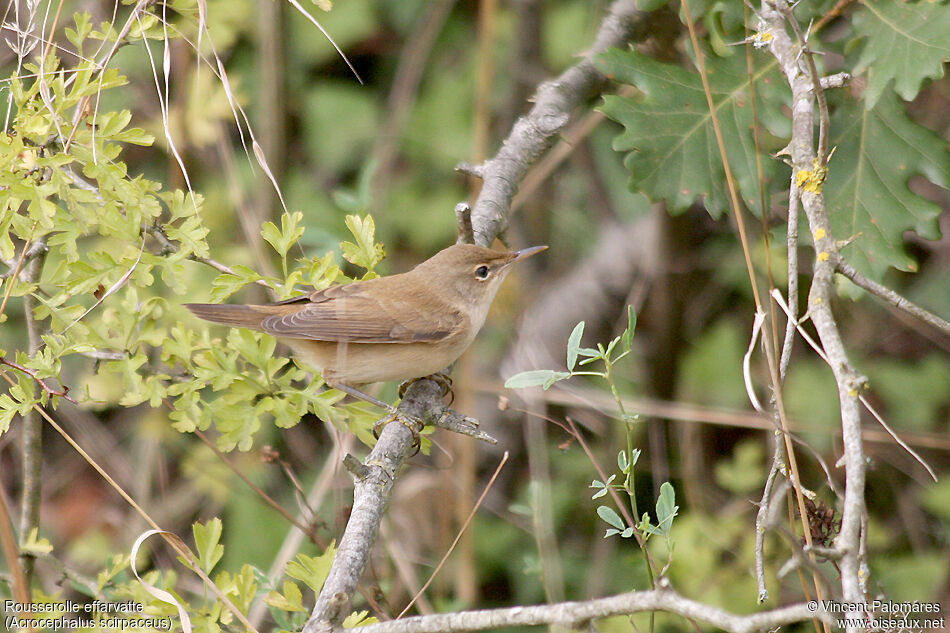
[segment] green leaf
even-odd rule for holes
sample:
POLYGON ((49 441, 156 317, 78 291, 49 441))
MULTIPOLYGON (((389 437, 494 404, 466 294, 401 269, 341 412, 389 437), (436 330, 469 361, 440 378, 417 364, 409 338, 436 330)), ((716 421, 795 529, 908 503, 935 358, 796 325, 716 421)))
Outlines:
POLYGON ((629 351, 631 348, 633 336, 636 328, 637 320, 637 316, 634 308, 631 304, 627 306, 628 316, 628 325, 621 336, 622 342, 622 348, 624 352, 629 351))
POLYGON ((914 100, 926 79, 937 79, 944 75, 943 63, 950 60, 950 41, 947 37, 947 29, 950 22, 950 5, 942 2, 925 1, 913 2, 863 2, 860 9, 854 13, 853 24, 857 37, 863 39, 863 46, 854 71, 855 75, 868 71, 867 88, 864 93, 865 106, 869 109, 873 108, 890 83, 894 81, 894 91, 906 101, 914 100))
POLYGON ((267 604, 283 611, 300 612, 306 612, 307 610, 304 606, 302 600, 302 592, 297 584, 289 580, 285 580, 283 584, 283 591, 270 591, 265 600, 267 604))
POLYGON ((621 517, 611 507, 601 505, 603 506, 598 506, 597 511, 598 516, 607 523, 618 530, 618 532, 624 530, 626 527, 621 517))
POLYGON ((542 386, 545 391, 556 382, 570 377, 572 375, 568 372, 561 372, 550 370, 531 370, 516 374, 507 379, 505 383, 505 388, 514 389, 542 386))
POLYGON ((893 95, 888 94, 881 97, 873 109, 867 110, 850 100, 838 107, 831 119, 832 145, 837 148, 829 164, 829 174, 824 187, 834 235, 837 240, 853 240, 841 250, 850 263, 867 274, 879 279, 888 267, 909 271, 916 269, 916 264, 906 253, 903 246, 905 231, 913 231, 925 239, 938 239, 940 235, 937 220, 941 208, 910 190, 908 183, 913 176, 921 174, 936 184, 946 187, 950 181, 950 154, 945 141, 932 132, 910 120, 893 95))
POLYGON ((572 371, 576 365, 581 339, 582 338, 585 326, 585 322, 581 320, 575 327, 570 335, 567 346, 567 370, 572 371))
POLYGON ((333 541, 320 556, 312 557, 299 553, 295 560, 288 562, 286 571, 287 575, 303 582, 316 593, 320 591, 325 581, 336 554, 337 549, 333 541))
MULTIPOLYGON (((657 61, 634 50, 611 49, 595 58, 595 66, 612 79, 635 86, 644 94, 638 97, 607 96, 601 109, 607 116, 623 125, 625 130, 614 142, 614 150, 630 152, 624 162, 631 175, 630 190, 644 192, 652 201, 666 200, 672 212, 683 211, 702 195, 707 209, 715 218, 728 208, 722 164, 709 110, 699 75, 676 65, 657 61)), ((730 163, 738 181, 742 198, 754 208, 758 199, 756 156, 751 129, 754 124, 750 102, 750 88, 744 56, 734 55, 728 58, 707 57, 709 80, 730 163)), ((775 72, 773 64, 754 74, 759 119, 777 135, 787 134, 787 120, 778 109, 784 101, 785 83, 775 72)), ((768 180, 776 162, 765 156, 763 162, 768 180)))
POLYGON ((606 482, 598 481, 600 480, 593 480, 590 487, 598 491, 592 495, 591 499, 597 499, 607 494, 611 483, 615 479, 616 475, 611 475, 606 482))
POLYGON ((199 566, 208 574, 220 560, 224 552, 224 546, 219 543, 223 528, 220 518, 214 518, 205 523, 197 522, 193 523, 193 533, 195 540, 199 566))
POLYGON ((367 270, 368 272, 372 272, 377 264, 382 261, 384 254, 383 245, 375 242, 375 224, 371 215, 367 214, 364 218, 357 215, 346 215, 345 224, 357 242, 341 242, 342 256, 348 261, 367 270))
POLYGON ((282 258, 285 258, 292 245, 297 242, 304 233, 305 228, 299 225, 303 218, 303 212, 296 211, 291 214, 286 212, 281 215, 281 227, 279 230, 273 222, 266 222, 262 225, 261 234, 264 239, 269 243, 282 258))
POLYGON ((675 503, 675 491, 672 485, 668 482, 664 482, 660 488, 660 494, 656 504, 656 509, 658 524, 654 530, 654 533, 665 535, 669 534, 674 517, 678 514, 678 507, 675 503))
POLYGON ((365 610, 360 611, 355 611, 345 618, 341 625, 345 629, 359 627, 377 623, 380 621, 374 616, 369 616, 369 611, 365 610))

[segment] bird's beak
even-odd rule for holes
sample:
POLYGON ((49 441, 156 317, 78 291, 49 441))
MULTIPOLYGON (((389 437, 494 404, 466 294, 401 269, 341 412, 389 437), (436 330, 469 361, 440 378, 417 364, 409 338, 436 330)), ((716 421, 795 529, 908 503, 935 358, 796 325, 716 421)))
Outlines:
POLYGON ((511 253, 512 256, 508 264, 523 260, 531 256, 549 248, 547 245, 539 245, 515 251, 511 253))

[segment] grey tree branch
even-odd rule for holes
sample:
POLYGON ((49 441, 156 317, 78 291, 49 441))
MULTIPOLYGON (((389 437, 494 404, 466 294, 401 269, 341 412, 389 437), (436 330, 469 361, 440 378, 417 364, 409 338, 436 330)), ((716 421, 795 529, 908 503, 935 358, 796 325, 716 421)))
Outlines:
POLYGON ((711 606, 687 599, 668 589, 658 589, 649 591, 633 592, 588 601, 471 611, 413 617, 360 627, 361 633, 458 633, 520 626, 557 625, 572 629, 583 629, 585 624, 604 617, 651 611, 663 611, 680 615, 688 619, 705 621, 720 629, 734 633, 749 633, 774 629, 792 623, 825 616, 809 609, 804 603, 751 615, 735 615, 711 606))
POLYGON ((496 155, 479 166, 460 165, 459 169, 484 179, 483 185, 472 211, 472 222, 475 232, 475 244, 489 247, 496 237, 503 236, 507 228, 510 205, 519 184, 529 168, 553 145, 562 129, 568 124, 572 112, 585 101, 602 89, 607 80, 593 65, 591 58, 611 47, 618 46, 645 36, 645 21, 634 0, 616 0, 600 27, 594 43, 583 60, 554 79, 541 85, 534 96, 535 104, 528 114, 518 119, 496 155))
POLYGON ((816 254, 811 286, 808 299, 809 312, 835 377, 839 398, 846 479, 841 528, 834 545, 842 554, 840 562, 842 597, 845 601, 858 602, 865 598, 864 585, 868 573, 866 561, 861 558, 861 528, 866 509, 864 495, 866 466, 861 434, 859 397, 868 382, 851 365, 831 309, 834 292, 833 282, 837 250, 821 188, 824 179, 818 173, 814 143, 815 91, 817 81, 800 62, 799 48, 786 33, 783 14, 789 11, 785 0, 765 1, 761 5, 761 17, 772 37, 768 48, 777 60, 792 90, 792 139, 788 146, 791 155, 793 187, 799 175, 811 175, 810 182, 799 189, 801 203, 806 215, 816 254))

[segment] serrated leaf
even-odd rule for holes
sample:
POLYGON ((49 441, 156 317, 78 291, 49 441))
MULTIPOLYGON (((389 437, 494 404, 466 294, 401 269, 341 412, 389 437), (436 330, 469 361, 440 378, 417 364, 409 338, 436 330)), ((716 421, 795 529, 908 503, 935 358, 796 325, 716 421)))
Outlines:
POLYGON ((355 628, 377 623, 380 621, 374 616, 370 616, 368 610, 363 610, 361 611, 355 611, 345 618, 341 625, 345 629, 355 628))
POLYGON ((834 236, 839 240, 853 240, 841 251, 850 263, 878 280, 889 266, 902 270, 914 270, 917 264, 904 252, 903 233, 912 230, 925 239, 939 239, 939 229, 937 223, 940 207, 911 191, 907 184, 912 176, 922 174, 935 183, 945 187, 950 181, 950 158, 945 141, 909 119, 893 95, 888 94, 879 99, 875 107, 869 111, 851 100, 841 104, 831 118, 832 145, 836 150, 829 164, 829 173, 824 188, 834 236))
POLYGON ((568 372, 559 372, 551 370, 531 370, 516 374, 507 379, 505 383, 505 388, 514 389, 542 386, 546 390, 557 381, 569 378, 571 374, 568 372))
POLYGON ((302 593, 298 585, 292 581, 286 579, 283 584, 283 589, 281 592, 275 591, 271 591, 267 596, 265 600, 267 604, 283 611, 299 612, 303 612, 307 611, 302 602, 302 593))
POLYGON ((567 348, 567 368, 569 371, 573 370, 576 364, 581 340, 585 326, 585 322, 581 320, 575 327, 569 337, 567 348))
POLYGON ((627 529, 622 519, 617 512, 608 506, 598 506, 597 511, 598 516, 607 523, 618 530, 618 532, 627 529))
POLYGON ((334 541, 329 544, 323 554, 313 557, 299 553, 295 560, 288 562, 286 570, 287 575, 303 582, 315 592, 319 593, 325 581, 336 554, 337 549, 334 541))
MULTIPOLYGON (((700 196, 704 197, 707 210, 716 218, 727 208, 723 168, 700 76, 676 65, 659 62, 634 50, 611 49, 595 58, 595 65, 611 79, 637 87, 644 95, 637 97, 606 96, 601 109, 607 116, 623 125, 626 130, 614 140, 614 149, 629 152, 624 162, 631 174, 630 190, 644 192, 651 200, 666 200, 672 213, 684 210, 700 196)), ((754 208, 758 196, 756 156, 751 129, 754 124, 750 102, 750 85, 743 56, 735 55, 728 58, 707 57, 707 72, 730 163, 737 179, 742 197, 754 208)), ((758 118, 776 134, 783 135, 787 129, 787 120, 778 109, 786 99, 774 91, 787 89, 770 64, 754 75, 755 88, 759 96, 758 118)), ((774 162, 766 157, 762 166, 771 173, 774 162)))
POLYGON ((854 33, 864 41, 855 70, 856 75, 869 69, 867 88, 864 93, 865 106, 869 109, 874 107, 890 83, 894 81, 894 91, 905 100, 914 100, 926 79, 937 79, 944 75, 943 63, 950 60, 950 41, 947 37, 947 30, 950 23, 950 5, 942 2, 924 1, 915 2, 893 1, 889 2, 864 2, 853 18, 854 33))

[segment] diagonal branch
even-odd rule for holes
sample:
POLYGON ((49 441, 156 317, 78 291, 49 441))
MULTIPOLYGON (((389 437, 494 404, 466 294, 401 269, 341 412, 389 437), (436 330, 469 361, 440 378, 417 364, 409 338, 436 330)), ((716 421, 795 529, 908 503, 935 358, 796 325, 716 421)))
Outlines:
POLYGON ((601 25, 594 42, 583 60, 554 79, 541 85, 533 98, 535 104, 528 114, 518 119, 496 155, 479 166, 459 165, 457 169, 476 175, 483 180, 483 186, 472 210, 472 221, 475 231, 475 244, 489 247, 496 237, 503 237, 508 225, 508 216, 512 200, 519 184, 528 170, 555 142, 576 108, 601 91, 608 79, 593 66, 592 57, 612 47, 623 45, 632 40, 642 39, 646 34, 644 14, 637 9, 635 0, 616 0, 601 25))

